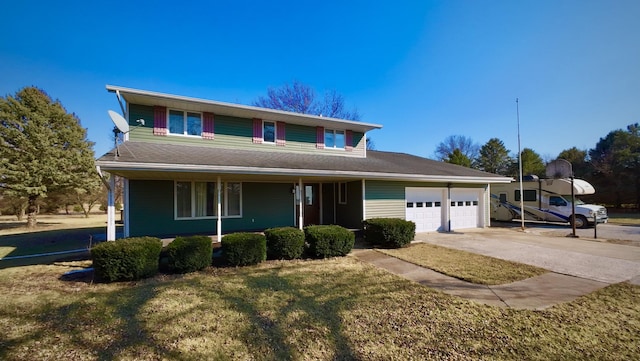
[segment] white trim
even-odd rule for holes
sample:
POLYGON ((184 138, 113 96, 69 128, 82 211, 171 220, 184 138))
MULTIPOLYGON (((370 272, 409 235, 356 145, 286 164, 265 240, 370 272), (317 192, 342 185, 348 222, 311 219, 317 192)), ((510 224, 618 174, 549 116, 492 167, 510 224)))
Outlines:
POLYGON ((115 174, 110 174, 107 204, 107 228, 106 241, 116 241, 115 222, 115 201, 114 197, 115 189, 115 174))
POLYGON ((338 204, 345 205, 348 203, 347 194, 348 183, 346 182, 338 182, 338 204), (342 185, 344 185, 344 193, 343 195, 342 189, 342 185))
POLYGON ((298 221, 299 229, 302 230, 304 226, 304 217, 303 213, 304 207, 304 190, 302 180, 300 177, 298 181, 299 197, 298 205, 299 209, 299 216, 298 221))
POLYGON ((203 112, 186 110, 183 110, 175 108, 167 108, 166 113, 167 135, 176 136, 181 136, 197 138, 201 138, 203 131, 203 112), (170 128, 171 128, 170 119, 170 115, 171 111, 179 112, 183 112, 183 133, 171 133, 170 128), (200 118, 200 134, 197 135, 193 134, 188 134, 188 117, 186 113, 199 114, 200 118))
MULTIPOLYGON (((217 200, 216 205, 217 213, 219 216, 222 212, 221 205, 221 200, 222 196, 221 191, 222 185, 221 178, 219 175, 217 178, 217 200)), ((216 226, 217 241, 220 242, 222 238, 222 217, 217 217, 216 226)))
POLYGON ((262 144, 266 144, 275 145, 277 140, 277 121, 267 120, 262 119, 262 144), (265 123, 272 123, 274 128, 273 135, 273 141, 266 141, 265 138, 265 123))
POLYGON ((242 203, 243 195, 243 182, 230 180, 222 181, 222 189, 218 189, 216 191, 219 196, 221 190, 225 193, 223 193, 221 208, 223 207, 222 212, 218 212, 220 211, 217 204, 216 205, 217 216, 204 216, 178 217, 177 212, 177 182, 187 182, 191 183, 191 214, 195 215, 195 190, 194 183, 216 183, 216 187, 218 187, 217 181, 209 180, 184 180, 174 180, 173 194, 174 196, 174 221, 182 221, 199 220, 216 219, 220 218, 225 219, 243 218, 243 201, 242 203), (228 215, 228 200, 227 185, 230 183, 236 183, 240 184, 240 197, 239 201, 240 205, 240 213, 237 215, 228 215))
POLYGON ((344 130, 338 129, 324 128, 323 136, 324 142, 324 149, 335 150, 342 150, 342 151, 346 150, 346 131, 344 130), (344 140, 344 145, 345 146, 341 147, 336 146, 336 136, 338 132, 342 132, 342 133, 344 140), (333 143, 334 143, 333 147, 331 147, 327 146, 326 137, 327 132, 333 133, 333 143))
POLYGON ((176 172, 211 173, 221 172, 231 174, 271 175, 294 176, 303 175, 311 177, 317 177, 328 178, 332 176, 347 177, 356 178, 360 179, 365 178, 371 180, 397 180, 439 182, 466 183, 478 184, 497 183, 511 183, 514 179, 507 177, 480 177, 419 175, 395 173, 348 171, 312 170, 300 169, 278 168, 263 168, 236 166, 189 165, 181 165, 162 163, 144 163, 130 162, 124 163, 117 161, 97 161, 97 165, 107 172, 120 170, 125 171, 145 171, 150 170, 166 172, 176 172))

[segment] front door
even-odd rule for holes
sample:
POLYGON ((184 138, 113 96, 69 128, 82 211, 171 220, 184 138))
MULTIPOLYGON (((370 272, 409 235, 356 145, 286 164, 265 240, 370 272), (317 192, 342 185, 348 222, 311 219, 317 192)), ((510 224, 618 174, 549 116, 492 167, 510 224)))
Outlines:
POLYGON ((304 211, 303 215, 304 221, 304 225, 316 225, 320 224, 320 219, 319 184, 305 184, 303 187, 303 197, 304 211))

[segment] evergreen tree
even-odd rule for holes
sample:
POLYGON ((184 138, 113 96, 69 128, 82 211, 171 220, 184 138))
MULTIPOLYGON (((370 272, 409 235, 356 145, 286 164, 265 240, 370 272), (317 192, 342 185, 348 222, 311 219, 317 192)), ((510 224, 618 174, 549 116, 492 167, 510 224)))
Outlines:
POLYGON ((626 130, 619 129, 611 132, 605 137, 600 139, 595 148, 589 151, 592 165, 596 173, 594 177, 598 187, 598 193, 606 198, 598 198, 603 201, 615 204, 618 208, 627 203, 640 207, 640 125, 636 123, 628 126, 626 130))
POLYGON ((465 154, 464 155, 460 149, 456 148, 447 158, 445 161, 448 163, 455 164, 467 167, 471 167, 471 161, 465 154))
POLYGON ((578 149, 574 145, 574 147, 564 150, 559 154, 557 158, 566 160, 572 164, 573 175, 577 178, 589 178, 590 171, 590 167, 587 161, 587 151, 578 149))
MULTIPOLYGON (((533 150, 529 148, 524 148, 521 153, 522 168, 522 172, 523 176, 530 175, 536 175, 543 178, 546 172, 546 167, 540 155, 533 150)), ((509 175, 515 178, 519 178, 519 169, 518 158, 516 154, 513 158, 513 162, 510 169, 509 175)))
POLYGON ((34 87, 26 87, 17 92, 13 97, 9 95, 0 99, 0 185, 3 189, 3 193, 15 197, 23 197, 27 199, 28 228, 35 227, 39 199, 46 197, 49 192, 57 192, 77 188, 86 188, 97 176, 94 167, 93 143, 86 140, 86 130, 81 126, 80 121, 74 114, 68 114, 59 101, 54 101, 43 91, 34 87))
POLYGON ((487 143, 480 148, 477 164, 478 169, 488 172, 503 175, 507 175, 510 166, 513 161, 509 154, 509 150, 507 150, 502 141, 497 138, 491 138, 487 143))

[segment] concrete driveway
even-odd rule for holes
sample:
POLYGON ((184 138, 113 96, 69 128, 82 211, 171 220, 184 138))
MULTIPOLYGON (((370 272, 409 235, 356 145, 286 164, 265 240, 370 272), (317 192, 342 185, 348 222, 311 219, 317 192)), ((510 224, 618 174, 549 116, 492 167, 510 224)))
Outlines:
MULTIPOLYGON (((558 273, 611 284, 626 281, 640 285, 640 247, 626 244, 618 244, 594 240, 586 238, 570 238, 562 236, 556 236, 533 229, 528 229, 523 232, 518 228, 493 228, 466 230, 450 233, 418 233, 415 241, 420 241, 494 257, 537 266, 558 273)), ((570 233, 570 228, 562 230, 563 235, 570 233)))

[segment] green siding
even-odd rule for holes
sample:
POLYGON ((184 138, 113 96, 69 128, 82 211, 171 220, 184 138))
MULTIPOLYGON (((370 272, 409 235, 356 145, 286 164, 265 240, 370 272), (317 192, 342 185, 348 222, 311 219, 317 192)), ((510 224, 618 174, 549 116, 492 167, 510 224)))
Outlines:
MULTIPOLYGON (((216 234, 217 219, 174 220, 174 181, 163 181, 129 180, 129 207, 130 236, 172 236, 184 234, 216 234)), ((272 227, 281 226, 290 226, 294 224, 294 202, 290 183, 242 183, 242 218, 222 218, 222 232, 226 233, 244 230, 261 230, 272 227)))
POLYGON ((346 204, 339 204, 336 198, 336 207, 337 223, 342 226, 349 228, 353 228, 357 229, 361 228, 362 216, 362 182, 360 181, 347 182, 347 195, 346 204))
POLYGON ((135 120, 141 119, 145 119, 145 125, 140 128, 148 128, 153 129, 154 123, 153 125, 154 115, 154 110, 152 106, 135 105, 131 105, 128 110, 129 112, 129 124, 131 127, 140 125, 135 120))
MULTIPOLYGON (((365 189, 366 209, 366 218, 389 217, 404 219, 406 215, 405 192, 405 187, 417 187, 446 188, 448 183, 399 182, 395 181, 372 181, 366 181, 365 189)), ((453 188, 485 188, 487 185, 480 184, 476 185, 472 184, 467 184, 456 183, 449 185, 453 188)))
POLYGON ((307 126, 292 124, 286 124, 285 138, 286 146, 276 146, 272 144, 256 144, 252 143, 253 131, 253 120, 228 116, 216 115, 214 123, 215 140, 204 139, 197 137, 175 136, 153 136, 153 120, 154 116, 153 107, 134 104, 129 104, 129 122, 132 128, 128 138, 132 140, 150 142, 161 142, 167 144, 208 146, 235 149, 244 149, 265 150, 283 152, 325 154, 338 156, 361 157, 365 156, 364 134, 359 132, 353 132, 354 148, 352 152, 329 149, 316 149, 316 128, 307 126), (145 119, 145 125, 137 127, 136 119, 145 119))

